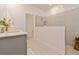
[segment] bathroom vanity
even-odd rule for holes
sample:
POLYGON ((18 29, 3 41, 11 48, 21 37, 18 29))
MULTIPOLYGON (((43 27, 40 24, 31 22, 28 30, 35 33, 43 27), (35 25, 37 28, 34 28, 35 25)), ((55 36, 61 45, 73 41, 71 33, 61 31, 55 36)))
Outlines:
POLYGON ((12 32, 0 33, 0 55, 25 55, 26 53, 26 39, 27 33, 22 31, 17 31, 19 32, 12 32))

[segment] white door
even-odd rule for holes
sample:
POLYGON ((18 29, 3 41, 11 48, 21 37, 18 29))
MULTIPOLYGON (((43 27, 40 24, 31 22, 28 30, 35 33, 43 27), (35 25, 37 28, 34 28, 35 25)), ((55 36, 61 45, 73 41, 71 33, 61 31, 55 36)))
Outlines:
POLYGON ((28 32, 28 36, 26 37, 30 38, 34 38, 33 37, 34 25, 34 15, 28 14, 26 14, 26 27, 27 25, 26 30, 28 32))

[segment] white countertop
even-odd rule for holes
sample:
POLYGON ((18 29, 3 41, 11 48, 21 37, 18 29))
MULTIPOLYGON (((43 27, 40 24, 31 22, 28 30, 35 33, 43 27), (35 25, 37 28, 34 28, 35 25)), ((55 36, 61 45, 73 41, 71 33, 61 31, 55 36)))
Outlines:
POLYGON ((23 31, 24 30, 19 29, 16 27, 12 27, 8 28, 8 31, 3 33, 0 33, 0 38, 9 37, 22 35, 27 35, 27 32, 23 31))
POLYGON ((27 35, 27 32, 21 31, 17 31, 19 32, 10 32, 0 33, 0 38, 7 37, 16 36, 23 35, 27 35))

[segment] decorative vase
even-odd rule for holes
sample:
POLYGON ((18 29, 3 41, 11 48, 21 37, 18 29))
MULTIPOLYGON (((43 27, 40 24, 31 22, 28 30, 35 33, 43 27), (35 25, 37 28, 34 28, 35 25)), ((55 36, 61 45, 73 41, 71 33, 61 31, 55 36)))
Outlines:
POLYGON ((8 26, 5 26, 5 31, 8 31, 8 26))
POLYGON ((75 42, 74 49, 79 51, 79 37, 75 37, 75 42))
POLYGON ((1 25, 0 26, 0 33, 4 33, 5 31, 5 26, 1 25))
POLYGON ((4 27, 1 28, 1 33, 4 33, 4 27))

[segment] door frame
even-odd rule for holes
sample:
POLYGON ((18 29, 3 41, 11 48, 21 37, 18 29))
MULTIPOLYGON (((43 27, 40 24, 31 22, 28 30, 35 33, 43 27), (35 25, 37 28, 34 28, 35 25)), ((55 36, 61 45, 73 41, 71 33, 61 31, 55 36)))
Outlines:
MULTIPOLYGON (((28 30, 27 27, 28 29, 27 25, 28 27, 28 22, 27 15, 30 14, 28 15, 33 15, 33 25, 32 36, 33 40, 34 39, 34 35, 35 27, 35 15, 28 13, 26 13, 25 16, 25 31, 28 33, 27 30, 28 30)), ((31 37, 27 37, 30 38, 31 38, 31 37)), ((27 34, 27 35, 28 35, 28 34, 27 34)))

